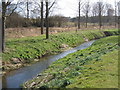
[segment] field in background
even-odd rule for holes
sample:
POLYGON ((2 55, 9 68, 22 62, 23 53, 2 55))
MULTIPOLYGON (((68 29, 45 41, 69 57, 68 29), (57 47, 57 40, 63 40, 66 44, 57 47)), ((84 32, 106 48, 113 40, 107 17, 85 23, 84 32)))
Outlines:
MULTIPOLYGON (((31 27, 27 28, 7 28, 5 31, 5 35, 6 39, 13 38, 18 38, 32 36, 37 36, 41 35, 41 29, 36 27, 31 27)), ((59 27, 53 27, 49 29, 49 33, 52 34, 54 34, 62 32, 76 31, 77 29, 77 27, 63 27, 65 28, 59 27)), ((81 30, 98 30, 99 28, 99 26, 90 26, 92 25, 88 26, 88 28, 82 27, 81 26, 81 30)), ((116 29, 115 26, 103 26, 102 29, 116 29)), ((45 32, 45 27, 44 29, 44 34, 45 32)))

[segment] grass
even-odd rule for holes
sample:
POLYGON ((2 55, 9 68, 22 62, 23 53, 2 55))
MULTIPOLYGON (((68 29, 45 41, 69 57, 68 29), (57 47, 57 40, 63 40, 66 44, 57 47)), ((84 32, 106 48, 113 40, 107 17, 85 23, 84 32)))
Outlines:
POLYGON ((70 54, 65 57, 54 62, 49 67, 49 68, 44 71, 38 76, 28 81, 23 84, 23 87, 28 88, 118 88, 118 47, 119 49, 118 42, 118 36, 111 36, 109 37, 103 38, 94 42, 93 45, 83 50, 78 51, 74 53, 70 54))
POLYGON ((115 50, 100 57, 101 60, 98 62, 91 61, 90 63, 92 64, 84 65, 85 69, 82 71, 83 75, 79 76, 74 79, 75 80, 74 83, 66 87, 69 88, 76 88, 74 87, 79 88, 118 88, 118 50, 115 50))
MULTIPOLYGON (((14 58, 18 60, 22 63, 29 63, 34 62, 35 59, 38 59, 47 54, 55 54, 61 52, 61 50, 60 45, 62 44, 66 44, 70 46, 68 47, 74 47, 81 44, 81 43, 85 42, 84 39, 84 37, 89 39, 90 40, 98 38, 104 37, 106 36, 105 32, 110 35, 114 35, 119 34, 117 30, 106 30, 102 31, 96 30, 92 31, 86 30, 88 31, 80 31, 76 33, 74 32, 64 33, 54 34, 49 36, 51 37, 47 40, 45 39, 45 35, 34 37, 28 37, 16 39, 12 39, 6 40, 5 44, 6 49, 4 53, 3 54, 3 62, 7 62, 13 64, 13 66, 17 62, 12 59, 14 58)), ((5 70, 6 68, 3 64, 4 68, 5 70)))

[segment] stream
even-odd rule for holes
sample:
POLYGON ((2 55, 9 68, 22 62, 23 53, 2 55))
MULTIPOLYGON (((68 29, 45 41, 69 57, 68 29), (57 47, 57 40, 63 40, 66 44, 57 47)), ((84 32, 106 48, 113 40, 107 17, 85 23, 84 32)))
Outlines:
POLYGON ((4 76, 3 75, 3 80, 2 85, 3 83, 3 88, 20 88, 20 85, 24 83, 26 81, 31 79, 36 76, 41 72, 48 68, 49 65, 53 62, 59 59, 64 57, 69 54, 78 51, 76 50, 81 50, 86 48, 90 46, 95 40, 87 42, 86 42, 76 47, 69 50, 68 50, 56 55, 46 56, 40 59, 40 61, 30 66, 28 66, 21 68, 17 70, 12 71, 6 74, 8 75, 4 76))

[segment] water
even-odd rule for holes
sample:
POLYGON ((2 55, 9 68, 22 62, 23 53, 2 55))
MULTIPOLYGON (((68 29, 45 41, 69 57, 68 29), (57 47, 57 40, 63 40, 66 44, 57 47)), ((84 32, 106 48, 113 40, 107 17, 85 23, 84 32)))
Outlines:
POLYGON ((55 55, 44 57, 40 59, 40 62, 37 62, 37 63, 30 66, 27 66, 22 68, 18 70, 15 70, 9 73, 5 76, 3 78, 3 87, 6 88, 20 88, 20 85, 26 81, 33 78, 34 77, 38 75, 36 74, 38 74, 47 68, 52 62, 64 57, 69 54, 77 51, 78 50, 84 49, 90 46, 95 40, 87 42, 86 42, 77 47, 74 48, 69 50, 65 51, 64 52, 57 55, 55 55))

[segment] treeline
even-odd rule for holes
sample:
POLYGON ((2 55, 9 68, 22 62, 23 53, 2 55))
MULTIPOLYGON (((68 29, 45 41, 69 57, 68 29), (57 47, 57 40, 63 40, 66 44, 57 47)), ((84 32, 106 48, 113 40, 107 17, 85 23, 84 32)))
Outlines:
MULTIPOLYGON (((40 17, 36 18, 30 18, 28 19, 22 16, 15 12, 9 17, 7 17, 6 22, 6 28, 10 28, 23 27, 41 27, 41 19, 40 17)), ((73 18, 67 17, 56 15, 54 16, 50 16, 49 19, 49 27, 68 27, 66 26, 70 27, 74 27, 77 26, 78 18, 79 17, 75 17, 73 18)), ((102 25, 115 25, 115 23, 118 23, 118 16, 114 17, 116 16, 110 16, 112 17, 106 16, 102 16, 102 25), (115 20, 117 17, 117 21, 115 20)), ((99 21, 99 16, 91 16, 90 18, 89 16, 87 22, 91 24, 92 25, 96 25, 99 21)), ((86 23, 86 18, 85 16, 81 16, 81 23, 86 23)), ((44 18, 44 27, 46 27, 45 20, 44 18)))
POLYGON ((79 6, 78 7, 77 11, 77 17, 72 18, 68 17, 65 17, 61 15, 50 15, 52 11, 53 14, 56 4, 57 6, 56 2, 58 1, 54 0, 53 1, 48 3, 48 16, 47 14, 48 20, 48 26, 46 23, 46 15, 47 9, 45 5, 46 5, 46 2, 42 1, 41 2, 28 0, 28 1, 25 2, 21 0, 20 1, 16 3, 17 4, 11 2, 7 2, 5 7, 7 7, 6 10, 2 10, 5 11, 3 15, 4 15, 5 21, 5 27, 7 28, 24 27, 41 27, 41 35, 43 30, 43 26, 46 27, 46 25, 49 27, 77 27, 77 25, 79 30, 80 28, 80 26, 84 24, 86 25, 86 29, 88 24, 89 26, 89 23, 93 25, 99 25, 100 27, 100 29, 103 24, 106 25, 115 25, 115 27, 118 23, 119 10, 120 2, 114 2, 114 5, 107 3, 101 1, 93 3, 90 3, 89 0, 85 1, 79 1, 78 4, 77 3, 75 4, 79 6), (8 17, 8 13, 10 14, 8 17))
MULTIPOLYGON (((40 17, 36 18, 30 18, 28 19, 22 16, 15 12, 11 15, 12 16, 7 17, 6 22, 6 28, 10 28, 23 27, 41 27, 41 18, 40 17)), ((70 18, 62 16, 56 15, 55 16, 51 16, 47 19, 49 19, 49 27, 64 27, 72 24, 68 23, 70 22, 70 18)), ((44 18, 44 27, 46 27, 45 20, 44 18)))
MULTIPOLYGON (((118 16, 110 16, 112 17, 106 16, 102 16, 102 26, 103 24, 106 25, 114 25, 118 23, 118 16), (115 19, 116 19, 116 20, 115 21, 115 19)), ((98 24, 99 20, 99 16, 90 16, 92 17, 88 17, 87 22, 87 23, 94 24, 92 25, 98 24)), ((86 17, 84 16, 79 17, 82 19, 80 19, 81 23, 86 23, 86 17)), ((72 22, 76 22, 77 24, 78 20, 78 16, 77 18, 71 18, 70 21, 72 22)))

